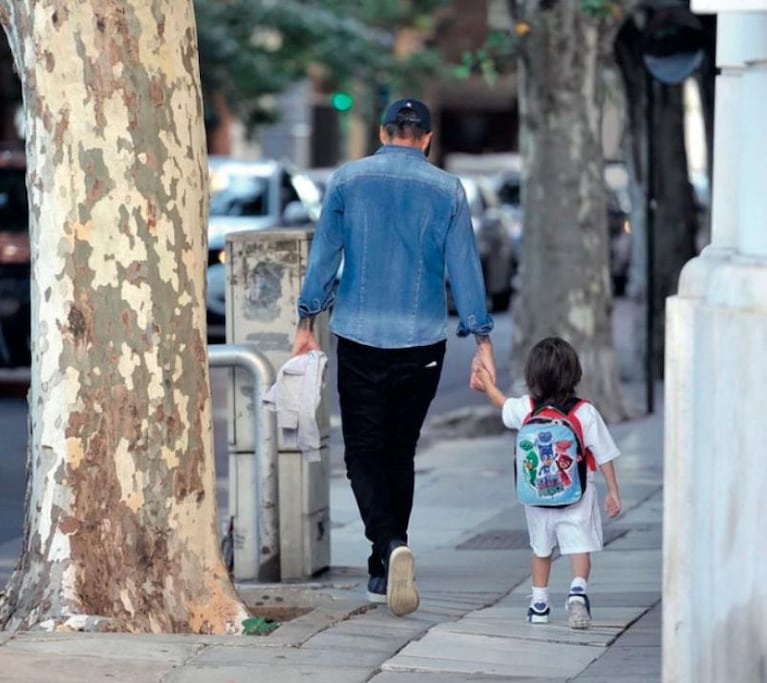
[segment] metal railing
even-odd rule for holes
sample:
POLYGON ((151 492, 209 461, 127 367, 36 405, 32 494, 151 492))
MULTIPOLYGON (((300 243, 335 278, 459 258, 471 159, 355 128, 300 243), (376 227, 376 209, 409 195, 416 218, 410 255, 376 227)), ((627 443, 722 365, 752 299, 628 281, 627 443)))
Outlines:
POLYGON ((268 359, 252 344, 214 344, 207 347, 210 367, 237 367, 247 370, 253 378, 252 408, 254 431, 254 450, 245 452, 229 451, 229 513, 234 519, 233 529, 234 551, 234 579, 271 582, 280 580, 278 457, 276 414, 263 407, 262 398, 275 380, 275 371, 268 359))

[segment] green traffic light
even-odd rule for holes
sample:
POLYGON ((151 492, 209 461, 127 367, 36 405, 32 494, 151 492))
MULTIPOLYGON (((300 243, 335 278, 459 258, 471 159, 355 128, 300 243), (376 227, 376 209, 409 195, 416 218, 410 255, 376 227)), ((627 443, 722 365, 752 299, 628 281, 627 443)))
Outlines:
POLYGON ((338 111, 343 112, 350 110, 353 104, 353 97, 347 92, 340 91, 334 93, 331 98, 331 103, 334 109, 338 111))

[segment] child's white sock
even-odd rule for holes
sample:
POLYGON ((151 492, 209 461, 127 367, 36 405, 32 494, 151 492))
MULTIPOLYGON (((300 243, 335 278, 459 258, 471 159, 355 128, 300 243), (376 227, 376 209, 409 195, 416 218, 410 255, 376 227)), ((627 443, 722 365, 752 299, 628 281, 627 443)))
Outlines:
POLYGON ((540 587, 532 586, 532 599, 533 603, 549 603, 549 595, 548 586, 540 587))
POLYGON ((570 593, 587 593, 587 580, 582 577, 574 577, 571 582, 570 587, 570 593))

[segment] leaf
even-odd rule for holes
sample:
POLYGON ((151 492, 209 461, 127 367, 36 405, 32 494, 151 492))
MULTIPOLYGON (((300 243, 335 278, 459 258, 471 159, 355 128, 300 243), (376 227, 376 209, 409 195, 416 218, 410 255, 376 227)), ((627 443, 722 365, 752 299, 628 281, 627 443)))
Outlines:
POLYGON ((262 616, 255 616, 242 621, 243 631, 243 635, 265 635, 276 629, 280 626, 280 623, 262 616))
POLYGON ((465 65, 461 65, 454 67, 453 72, 454 77, 460 79, 464 79, 468 78, 471 74, 471 68, 465 65))

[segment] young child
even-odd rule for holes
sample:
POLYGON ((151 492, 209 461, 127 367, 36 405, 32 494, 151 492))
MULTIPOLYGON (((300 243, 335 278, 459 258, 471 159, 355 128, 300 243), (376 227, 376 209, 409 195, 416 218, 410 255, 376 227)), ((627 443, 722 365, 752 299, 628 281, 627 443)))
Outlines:
MULTIPOLYGON (((592 482, 593 472, 589 471, 587 488, 579 502, 566 507, 553 508, 525 505, 525 512, 532 551, 532 598, 527 614, 530 623, 545 623, 549 622, 550 606, 548 586, 554 547, 558 546, 561 554, 570 556, 573 577, 566 602, 569 626, 577 630, 590 627, 591 615, 587 587, 591 566, 590 554, 603 548, 601 520, 596 491, 592 482)), ((532 409, 533 400, 537 406, 548 401, 560 406, 575 398, 575 389, 582 376, 580 361, 573 347, 561 338, 549 337, 538 342, 531 350, 525 365, 525 381, 530 394, 515 398, 508 398, 501 393, 484 367, 476 370, 482 388, 495 406, 501 409, 503 422, 509 429, 518 429, 532 409)), ((620 453, 602 418, 593 405, 584 402, 574 413, 583 426, 584 448, 590 449, 606 481, 607 491, 604 508, 610 517, 616 517, 622 509, 613 461, 620 453)))

